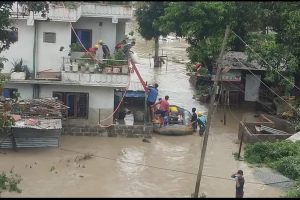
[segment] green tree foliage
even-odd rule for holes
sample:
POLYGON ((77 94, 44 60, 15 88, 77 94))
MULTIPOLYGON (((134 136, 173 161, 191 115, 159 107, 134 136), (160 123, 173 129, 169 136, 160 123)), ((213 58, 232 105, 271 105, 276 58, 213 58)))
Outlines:
POLYGON ((167 3, 163 1, 151 1, 147 2, 143 2, 139 4, 135 14, 138 24, 138 31, 141 35, 141 36, 147 40, 155 39, 155 51, 154 62, 154 66, 157 67, 159 66, 159 60, 158 56, 159 46, 158 40, 161 35, 165 36, 167 34, 159 29, 158 21, 159 17, 163 15, 164 13, 164 9, 167 3))
MULTIPOLYGON (((175 32, 179 36, 184 36, 191 46, 187 49, 188 55, 192 63, 201 62, 209 68, 217 58, 224 33, 226 25, 230 25, 232 30, 244 40, 254 46, 254 50, 258 52, 270 65, 266 65, 266 63, 259 58, 257 59, 261 65, 267 67, 268 72, 265 80, 272 84, 278 84, 285 87, 286 91, 290 91, 292 87, 290 83, 281 77, 274 69, 278 70, 292 82, 294 81, 300 85, 300 70, 299 66, 300 56, 300 2, 244 2, 240 1, 232 2, 198 2, 169 2, 165 10, 165 14, 158 20, 161 32, 175 32)), ((237 51, 242 51, 249 50, 239 38, 231 34, 228 42, 230 50, 237 51)), ((251 59, 256 58, 252 51, 247 51, 251 59)))
POLYGON ((136 11, 136 14, 135 14, 138 24, 139 25, 138 30, 142 37, 144 37, 146 40, 150 40, 164 34, 158 28, 156 24, 157 19, 164 14, 165 1, 149 1, 149 2, 145 2, 142 4, 140 4, 136 11))
POLYGON ((249 43, 252 48, 246 50, 249 60, 253 60, 254 59, 258 61, 260 65, 268 69, 266 74, 265 81, 272 85, 276 85, 285 88, 285 91, 289 91, 294 87, 290 84, 294 82, 294 75, 296 71, 298 66, 297 62, 297 58, 291 53, 289 48, 283 44, 278 44, 276 41, 276 34, 250 34, 249 39, 249 43), (289 80, 288 81, 281 76, 283 76, 289 80), (252 49, 257 53, 254 53, 251 49, 252 49))
MULTIPOLYGON (((193 2, 170 2, 165 10, 164 16, 160 17, 159 23, 161 31, 166 32, 175 32, 178 36, 185 36, 190 46, 187 50, 191 62, 203 62, 207 67, 211 67, 213 61, 217 58, 225 31, 226 25, 231 25, 235 31, 235 29, 247 29, 247 26, 243 24, 239 24, 236 18, 241 18, 242 11, 237 9, 236 2, 193 2), (236 13, 238 11, 241 13, 236 13)), ((232 38, 231 39, 232 46, 239 48, 243 44, 235 44, 232 38)))

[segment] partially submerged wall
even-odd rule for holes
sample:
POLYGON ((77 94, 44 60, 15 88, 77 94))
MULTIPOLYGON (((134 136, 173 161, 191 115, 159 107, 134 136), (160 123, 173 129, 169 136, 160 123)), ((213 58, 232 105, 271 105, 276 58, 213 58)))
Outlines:
POLYGON ((256 134, 255 127, 257 125, 266 125, 266 123, 258 123, 260 122, 255 123, 243 122, 241 121, 239 125, 238 139, 241 140, 242 134, 244 134, 243 137, 243 142, 246 143, 253 143, 267 141, 274 142, 277 140, 283 140, 293 135, 293 134, 288 133, 284 134, 256 134))
POLYGON ((152 124, 148 124, 146 125, 131 125, 133 126, 127 125, 113 125, 109 127, 89 126, 68 126, 64 125, 63 128, 62 133, 63 135, 84 136, 102 136, 115 137, 119 136, 124 137, 150 137, 152 136, 153 128, 152 124))

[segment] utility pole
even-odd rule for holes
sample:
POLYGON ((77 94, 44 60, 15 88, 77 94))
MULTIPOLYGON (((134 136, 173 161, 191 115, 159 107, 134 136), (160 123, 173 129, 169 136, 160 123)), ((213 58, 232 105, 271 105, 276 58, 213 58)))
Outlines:
POLYGON ((214 105, 216 90, 220 76, 221 72, 221 67, 219 63, 222 63, 222 59, 226 45, 227 39, 229 35, 230 27, 231 26, 227 25, 226 28, 225 34, 221 48, 221 49, 217 63, 217 72, 215 78, 213 87, 212 96, 210 100, 209 113, 208 111, 207 122, 206 130, 205 130, 203 143, 201 153, 200 163, 198 173, 197 178, 194 195, 194 198, 198 198, 198 196, 200 185, 202 174, 205 156, 207 145, 209 132, 211 121, 211 117, 213 113, 213 109, 214 105))

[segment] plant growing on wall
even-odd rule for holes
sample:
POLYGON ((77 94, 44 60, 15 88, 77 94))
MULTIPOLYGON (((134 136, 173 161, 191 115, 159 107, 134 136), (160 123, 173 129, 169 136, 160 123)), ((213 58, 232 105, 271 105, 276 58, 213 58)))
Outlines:
POLYGON ((0 72, 3 70, 4 66, 4 62, 7 62, 9 60, 4 57, 0 57, 0 72))
POLYGON ((23 65, 23 61, 21 57, 21 59, 17 61, 14 60, 12 63, 13 67, 12 71, 13 69, 13 72, 24 72, 25 70, 25 65, 23 65))
POLYGON ((75 42, 77 43, 73 43, 69 46, 71 51, 72 52, 84 52, 85 50, 79 42, 75 42))

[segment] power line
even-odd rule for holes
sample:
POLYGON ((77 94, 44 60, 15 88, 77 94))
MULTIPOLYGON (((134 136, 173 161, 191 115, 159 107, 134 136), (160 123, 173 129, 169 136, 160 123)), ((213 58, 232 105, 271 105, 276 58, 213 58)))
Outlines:
POLYGON ((298 89, 300 92, 300 88, 298 87, 293 83, 281 74, 278 70, 274 68, 264 59, 249 46, 251 45, 249 45, 238 35, 232 30, 231 30, 233 34, 237 36, 245 45, 248 48, 257 55, 258 55, 258 57, 266 63, 269 67, 275 71, 288 82, 294 87, 298 89))
MULTIPOLYGON (((248 70, 253 76, 254 74, 254 77, 262 83, 271 91, 282 100, 293 109, 296 111, 298 110, 290 104, 279 95, 273 90, 268 86, 259 78, 257 78, 257 77, 252 71, 247 68, 247 72, 248 70)), ((235 59, 244 66, 246 67, 248 66, 245 66, 242 62, 238 61, 240 60, 236 58, 235 59)))
MULTIPOLYGON (((125 163, 141 166, 158 169, 161 170, 170 171, 174 172, 187 174, 192 175, 197 175, 197 173, 182 171, 183 170, 178 170, 167 168, 159 167, 151 165, 148 165, 140 163, 131 162, 127 161, 119 160, 116 158, 112 158, 103 156, 95 155, 90 155, 93 157, 115 161, 119 161, 125 163)), ((247 181, 247 183, 261 185, 268 185, 280 183, 285 182, 294 182, 292 181, 283 181, 279 182, 263 183, 247 181)), ((202 176, 210 178, 220 179, 225 180, 234 181, 233 179, 216 176, 208 175, 203 174, 202 176)), ((59 148, 60 150, 65 151, 74 152, 72 153, 87 154, 82 152, 68 149, 63 148, 59 148)))

